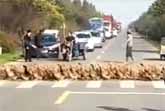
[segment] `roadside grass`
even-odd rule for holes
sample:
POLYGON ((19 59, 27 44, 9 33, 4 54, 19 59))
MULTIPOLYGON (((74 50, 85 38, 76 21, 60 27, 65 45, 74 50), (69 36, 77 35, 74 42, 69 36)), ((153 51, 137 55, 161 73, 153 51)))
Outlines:
POLYGON ((19 52, 15 52, 11 53, 5 53, 1 55, 0 56, 0 64, 5 64, 5 63, 17 61, 19 59, 21 59, 21 55, 20 57, 21 53, 19 52))

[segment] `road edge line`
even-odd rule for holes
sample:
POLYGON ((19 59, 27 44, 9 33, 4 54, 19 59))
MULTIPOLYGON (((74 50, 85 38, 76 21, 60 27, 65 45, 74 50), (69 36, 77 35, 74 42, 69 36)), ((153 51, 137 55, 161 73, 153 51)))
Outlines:
POLYGON ((62 95, 58 97, 58 98, 54 103, 54 104, 59 105, 63 103, 64 103, 64 102, 71 93, 70 91, 65 91, 62 95))
POLYGON ((86 95, 90 94, 103 95, 165 95, 165 93, 159 93, 161 92, 158 93, 154 92, 156 93, 144 92, 70 92, 71 94, 75 94, 86 95))

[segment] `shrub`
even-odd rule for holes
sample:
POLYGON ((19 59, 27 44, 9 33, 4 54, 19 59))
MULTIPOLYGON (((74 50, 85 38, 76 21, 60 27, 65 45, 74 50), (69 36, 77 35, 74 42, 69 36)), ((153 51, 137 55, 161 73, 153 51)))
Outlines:
POLYGON ((7 53, 16 51, 16 50, 18 46, 18 44, 15 38, 16 37, 11 37, 11 36, 6 34, 2 32, 0 32, 0 46, 2 47, 2 51, 3 53, 7 53))

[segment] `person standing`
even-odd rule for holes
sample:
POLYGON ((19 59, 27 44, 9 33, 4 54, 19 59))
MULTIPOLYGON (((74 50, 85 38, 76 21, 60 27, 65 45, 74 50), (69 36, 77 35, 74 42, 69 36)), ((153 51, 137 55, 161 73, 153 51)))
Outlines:
POLYGON ((66 36, 66 44, 68 51, 68 60, 71 61, 72 59, 73 47, 73 43, 75 39, 72 32, 70 32, 68 36, 67 38, 66 36))
POLYGON ((42 39, 42 34, 44 30, 40 29, 42 30, 37 31, 39 32, 34 36, 34 43, 36 47, 37 47, 35 51, 36 51, 36 56, 37 58, 41 57, 40 49, 42 48, 42 43, 41 45, 42 39))
POLYGON ((24 36, 24 41, 25 55, 24 56, 25 62, 32 62, 32 61, 31 57, 32 59, 31 55, 32 57, 31 51, 32 53, 32 45, 31 40, 32 42, 32 34, 31 30, 27 30, 26 34, 24 36))
POLYGON ((134 61, 133 54, 132 55, 133 42, 133 37, 131 31, 127 31, 127 39, 126 52, 126 60, 128 63, 128 59, 131 58, 132 61, 134 61))

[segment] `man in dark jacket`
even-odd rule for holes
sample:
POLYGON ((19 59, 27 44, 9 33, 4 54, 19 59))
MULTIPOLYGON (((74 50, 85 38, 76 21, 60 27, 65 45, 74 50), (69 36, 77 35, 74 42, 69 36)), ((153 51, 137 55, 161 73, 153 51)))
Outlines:
POLYGON ((32 51, 33 46, 32 43, 32 34, 31 30, 27 30, 27 31, 24 37, 24 41, 25 55, 25 62, 31 62, 32 60, 31 61, 32 56, 31 58, 32 55, 31 53, 32 51))
POLYGON ((36 54, 37 58, 41 57, 40 48, 42 48, 42 43, 41 45, 42 39, 42 34, 44 30, 39 30, 39 32, 35 35, 34 39, 34 43, 36 47, 37 47, 35 51, 36 51, 36 54))
POLYGON ((37 34, 36 34, 34 38, 34 42, 37 48, 42 48, 41 42, 42 38, 42 34, 44 30, 40 29, 42 30, 39 30, 37 34))

